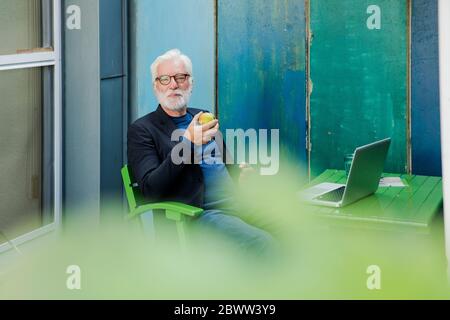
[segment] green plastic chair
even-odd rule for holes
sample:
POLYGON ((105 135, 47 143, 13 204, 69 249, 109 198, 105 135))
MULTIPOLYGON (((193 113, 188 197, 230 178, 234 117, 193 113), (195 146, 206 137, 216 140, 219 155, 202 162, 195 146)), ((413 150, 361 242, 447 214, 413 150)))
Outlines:
POLYGON ((166 219, 175 223, 180 245, 182 249, 186 249, 186 225, 191 219, 200 215, 203 211, 203 209, 195 207, 179 202, 167 202, 145 203, 140 191, 139 186, 132 178, 128 165, 126 165, 121 169, 121 173, 128 203, 130 211, 127 217, 130 220, 138 218, 143 214, 153 210, 154 219, 157 213, 154 210, 162 211, 162 212, 166 219))

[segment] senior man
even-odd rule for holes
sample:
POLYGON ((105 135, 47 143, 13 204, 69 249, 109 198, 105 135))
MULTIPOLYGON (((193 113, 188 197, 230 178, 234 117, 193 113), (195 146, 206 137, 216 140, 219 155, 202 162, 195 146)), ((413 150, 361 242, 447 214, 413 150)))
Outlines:
POLYGON ((133 175, 139 185, 144 197, 150 201, 176 201, 203 208, 205 212, 192 223, 205 226, 235 243, 242 249, 256 253, 267 253, 273 245, 273 240, 270 234, 247 223, 237 217, 234 210, 233 193, 239 169, 236 165, 225 165, 227 152, 222 143, 214 138, 220 133, 218 119, 201 126, 198 121, 200 116, 204 111, 188 107, 194 83, 192 61, 177 49, 173 49, 158 57, 151 66, 152 79, 154 92, 159 102, 157 110, 135 121, 128 129, 128 161, 133 175), (183 162, 176 164, 173 160, 172 149, 179 144, 187 150, 194 150, 193 154, 203 157, 199 163, 192 160, 192 155, 182 154, 183 162), (176 129, 184 130, 183 136, 178 141, 172 141, 172 135, 176 129), (207 161, 206 157, 213 157, 212 161, 207 161), (215 150, 212 152, 205 152, 205 150, 215 150))

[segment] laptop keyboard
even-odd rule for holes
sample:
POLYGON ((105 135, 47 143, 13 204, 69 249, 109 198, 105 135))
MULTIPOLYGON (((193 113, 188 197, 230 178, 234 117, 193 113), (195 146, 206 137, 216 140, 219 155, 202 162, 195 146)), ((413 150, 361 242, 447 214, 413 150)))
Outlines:
POLYGON ((345 189, 345 186, 343 186, 339 188, 324 194, 320 196, 315 198, 315 199, 324 201, 337 202, 341 201, 343 197, 345 189))

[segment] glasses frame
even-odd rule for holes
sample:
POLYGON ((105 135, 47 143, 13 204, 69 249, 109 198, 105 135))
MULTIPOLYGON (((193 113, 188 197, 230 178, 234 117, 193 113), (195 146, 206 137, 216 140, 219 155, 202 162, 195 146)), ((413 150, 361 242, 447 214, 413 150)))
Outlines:
POLYGON ((171 82, 172 78, 174 79, 177 84, 181 84, 185 82, 191 75, 186 73, 179 73, 172 76, 168 75, 164 75, 160 76, 155 79, 156 80, 162 85, 164 86, 168 86, 171 82), (165 84, 166 83, 162 83, 161 78, 162 77, 169 77, 169 82, 165 84), (176 77, 181 75, 186 77, 185 78, 183 81, 177 81, 176 77))

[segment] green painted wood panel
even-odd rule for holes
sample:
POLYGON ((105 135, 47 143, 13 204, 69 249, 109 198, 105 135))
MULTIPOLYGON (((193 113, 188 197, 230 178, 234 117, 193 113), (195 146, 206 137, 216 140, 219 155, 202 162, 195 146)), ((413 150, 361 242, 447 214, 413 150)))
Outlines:
POLYGON ((317 175, 327 168, 344 169, 344 155, 353 152, 356 147, 387 137, 392 137, 392 142, 387 161, 385 171, 392 172, 405 172, 407 165, 407 127, 408 31, 408 0, 393 1, 389 0, 310 0, 310 23, 312 40, 310 44, 310 61, 312 88, 310 99, 310 136, 311 148, 310 157, 312 174, 317 175), (368 10, 370 5, 376 5, 380 10, 380 28, 370 29, 373 11, 368 10))

